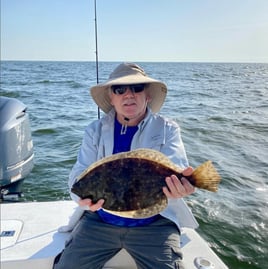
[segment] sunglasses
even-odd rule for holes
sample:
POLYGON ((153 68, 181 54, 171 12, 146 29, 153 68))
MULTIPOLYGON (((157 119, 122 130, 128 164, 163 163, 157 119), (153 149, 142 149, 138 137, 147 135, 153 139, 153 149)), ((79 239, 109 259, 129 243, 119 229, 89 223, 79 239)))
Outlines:
POLYGON ((124 93, 128 90, 126 89, 130 89, 132 93, 139 93, 143 91, 145 87, 145 85, 143 84, 135 84, 131 85, 113 85, 111 88, 114 94, 119 95, 125 94, 124 93))

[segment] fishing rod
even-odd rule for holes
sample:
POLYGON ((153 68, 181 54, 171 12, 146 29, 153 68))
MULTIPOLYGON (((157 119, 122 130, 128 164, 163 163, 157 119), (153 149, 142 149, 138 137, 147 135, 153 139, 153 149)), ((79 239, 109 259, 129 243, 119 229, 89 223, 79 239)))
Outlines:
MULTIPOLYGON (((94 17, 95 25, 95 54, 96 70, 96 76, 97 84, 99 84, 99 74, 98 57, 98 44, 97 27, 97 11, 96 0, 94 0, 94 9, 95 19, 94 17)), ((98 106, 98 119, 100 119, 100 109, 98 106)))

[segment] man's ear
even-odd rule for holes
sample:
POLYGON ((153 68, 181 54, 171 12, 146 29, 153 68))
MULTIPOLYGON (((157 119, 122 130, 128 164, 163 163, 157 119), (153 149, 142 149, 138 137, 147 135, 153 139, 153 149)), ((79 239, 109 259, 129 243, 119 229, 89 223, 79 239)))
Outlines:
POLYGON ((150 103, 152 99, 150 96, 147 96, 146 99, 147 102, 150 103))

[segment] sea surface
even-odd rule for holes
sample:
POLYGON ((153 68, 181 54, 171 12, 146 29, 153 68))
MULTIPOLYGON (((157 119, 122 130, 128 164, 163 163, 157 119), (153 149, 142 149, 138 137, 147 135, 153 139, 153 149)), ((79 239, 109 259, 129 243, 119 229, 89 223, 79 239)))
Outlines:
MULTIPOLYGON (((199 190, 188 198, 187 201, 200 225, 198 231, 230 269, 268 269, 268 70, 268 64, 224 63, 146 63, 140 63, 150 76, 166 82, 168 89, 168 95, 160 113, 177 121, 180 125, 190 164, 195 167, 208 159, 212 160, 222 177, 218 193, 199 190)), ((24 196, 23 201, 45 201, 69 199, 67 184, 68 175, 75 161, 85 128, 91 121, 98 118, 97 107, 89 95, 89 87, 96 84, 96 70, 94 62, 29 62, 3 61, 1 65, 1 82, 0 95, 17 98, 27 105, 30 119, 35 156, 35 163, 33 171, 25 180, 23 187, 24 196)), ((99 62, 99 81, 103 82, 118 63, 112 62, 99 62)))

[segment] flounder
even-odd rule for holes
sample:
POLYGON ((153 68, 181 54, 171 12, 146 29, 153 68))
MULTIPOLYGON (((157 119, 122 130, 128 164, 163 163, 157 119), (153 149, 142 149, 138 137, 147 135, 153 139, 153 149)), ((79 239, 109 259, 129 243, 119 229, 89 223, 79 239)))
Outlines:
MULTIPOLYGON (((183 169, 174 164, 168 157, 158 151, 149 149, 139 149, 116 154, 104 158, 90 165, 77 179, 71 190, 82 199, 89 198, 95 203, 100 199, 105 199, 103 209, 116 215, 133 218, 144 218, 160 213, 167 205, 167 199, 163 192, 162 187, 166 186, 165 179, 168 176, 174 174, 181 178, 183 169)), ((220 178, 211 161, 207 161, 194 170, 193 174, 187 178, 194 186, 214 192, 217 191, 220 178)))

